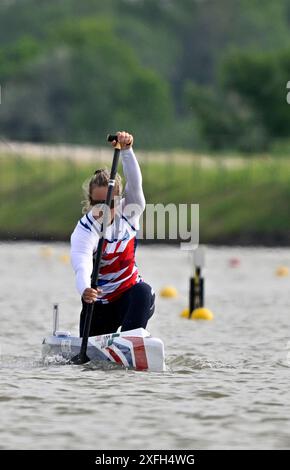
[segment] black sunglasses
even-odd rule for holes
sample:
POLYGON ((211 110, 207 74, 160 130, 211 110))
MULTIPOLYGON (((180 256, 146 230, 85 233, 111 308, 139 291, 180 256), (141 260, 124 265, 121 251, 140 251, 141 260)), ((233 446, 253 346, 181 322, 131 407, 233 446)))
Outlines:
MULTIPOLYGON (((90 199, 90 202, 92 206, 97 205, 104 204, 107 202, 104 200, 96 200, 90 199)), ((111 210, 112 208, 113 210, 115 206, 115 202, 113 198, 110 205, 111 210)))

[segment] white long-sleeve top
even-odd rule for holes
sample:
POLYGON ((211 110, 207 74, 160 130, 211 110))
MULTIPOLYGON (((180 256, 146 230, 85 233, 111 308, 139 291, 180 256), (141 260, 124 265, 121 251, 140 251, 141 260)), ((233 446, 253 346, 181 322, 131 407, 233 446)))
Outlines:
MULTIPOLYGON (((142 177, 139 165, 132 148, 120 152, 126 184, 123 198, 112 223, 107 227, 100 269, 98 285, 103 291, 98 301, 106 303, 117 299, 127 289, 141 280, 135 261, 136 233, 139 228, 140 217, 145 208, 145 200, 142 187, 142 177)), ((71 261, 76 277, 76 286, 81 296, 85 289, 91 287, 91 275, 93 268, 93 256, 97 249, 100 236, 101 224, 93 217, 93 209, 79 220, 71 236, 71 261)))

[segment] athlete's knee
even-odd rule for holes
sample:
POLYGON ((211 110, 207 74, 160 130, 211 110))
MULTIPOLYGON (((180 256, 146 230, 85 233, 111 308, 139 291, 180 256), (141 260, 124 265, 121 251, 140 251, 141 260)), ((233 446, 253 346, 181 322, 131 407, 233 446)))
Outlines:
POLYGON ((145 308, 145 312, 148 319, 153 315, 155 308, 155 293, 152 287, 148 284, 144 282, 135 285, 138 286, 138 297, 141 296, 143 304, 145 308))
POLYGON ((144 282, 140 282, 134 286, 136 289, 136 295, 141 302, 145 305, 147 305, 147 307, 149 311, 150 312, 149 317, 154 313, 155 305, 155 293, 152 287, 148 284, 144 282))
POLYGON ((135 295, 139 297, 147 298, 151 300, 153 297, 153 295, 155 299, 155 295, 153 290, 151 286, 148 284, 144 282, 142 282, 135 284, 133 287, 135 295))
POLYGON ((123 322, 122 331, 141 327, 146 328, 147 323, 151 316, 153 315, 155 306, 155 294, 151 286, 142 282, 134 285, 131 291, 131 300, 130 307, 125 317, 123 322))

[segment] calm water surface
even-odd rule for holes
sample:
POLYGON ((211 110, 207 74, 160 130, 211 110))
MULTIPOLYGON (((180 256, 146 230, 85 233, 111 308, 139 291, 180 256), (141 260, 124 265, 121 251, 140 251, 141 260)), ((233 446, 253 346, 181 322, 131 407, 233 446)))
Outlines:
POLYGON ((173 284, 180 291, 177 299, 157 299, 156 314, 147 327, 153 335, 162 338, 165 343, 168 371, 164 373, 145 373, 132 371, 42 363, 40 354, 42 337, 51 331, 52 303, 59 302, 61 315, 60 328, 77 332, 80 303, 74 284, 74 278, 67 256, 70 248, 65 244, 42 245, 34 243, 1 243, 0 248, 1 357, 0 366, 0 449, 187 449, 290 448, 290 395, 289 391, 290 371, 290 277, 279 278, 274 274, 278 265, 290 266, 290 249, 275 249, 207 248, 206 287, 206 305, 216 314, 213 322, 188 321, 179 317, 180 311, 187 306, 188 279, 190 274, 190 261, 187 253, 176 248, 162 247, 139 247, 137 259, 141 273, 157 292, 166 284, 173 284), (239 257, 240 265, 234 268, 229 266, 229 259, 239 257))

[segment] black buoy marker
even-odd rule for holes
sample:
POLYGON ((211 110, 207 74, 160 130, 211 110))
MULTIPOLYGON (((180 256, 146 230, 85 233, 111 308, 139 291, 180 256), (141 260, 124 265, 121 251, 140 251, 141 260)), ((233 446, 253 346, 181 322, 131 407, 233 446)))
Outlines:
POLYGON ((200 308, 204 306, 204 279, 202 276, 202 269, 205 264, 205 256, 203 247, 199 247, 194 250, 193 254, 194 272, 194 277, 190 277, 189 304, 189 318, 191 318, 192 314, 195 309, 200 308))

